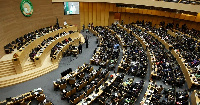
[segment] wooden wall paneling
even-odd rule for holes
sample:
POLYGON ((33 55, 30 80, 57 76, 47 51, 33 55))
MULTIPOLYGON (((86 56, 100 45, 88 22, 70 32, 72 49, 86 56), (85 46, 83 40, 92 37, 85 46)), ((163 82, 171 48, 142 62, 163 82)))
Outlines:
POLYGON ((126 12, 129 13, 130 13, 131 9, 130 8, 126 8, 126 12))
POLYGON ((114 23, 114 12, 109 12, 109 26, 113 24, 111 23, 114 23))
POLYGON ((143 9, 139 9, 139 14, 143 14, 143 9))
POLYGON ((84 20, 86 22, 84 22, 86 27, 86 29, 89 23, 89 3, 85 2, 84 3, 84 18, 85 16, 84 20))
POLYGON ((100 3, 101 5, 101 26, 105 26, 105 10, 106 4, 104 3, 100 3))
POLYGON ((150 15, 151 15, 152 10, 151 12, 151 10, 147 10, 147 14, 150 15))
POLYGON ((109 25, 108 20, 109 22, 109 5, 110 4, 106 3, 105 10, 105 26, 108 26, 109 25))
POLYGON ((139 9, 135 8, 133 8, 133 13, 139 13, 139 9))
POLYGON ((154 16, 149 16, 149 18, 148 18, 150 22, 152 22, 154 18, 154 16))
POLYGON ((92 17, 93 21, 93 25, 96 26, 97 26, 97 3, 93 3, 93 12, 92 10, 93 14, 93 19, 92 17))
POLYGON ((160 15, 160 11, 156 10, 155 11, 155 15, 158 16, 160 15))
POLYGON ((135 22, 139 19, 138 18, 137 14, 133 13, 135 14, 132 14, 133 20, 133 22, 135 22))
POLYGON ((129 22, 130 18, 130 13, 126 13, 125 16, 125 24, 129 24, 130 20, 129 22))
POLYGON ((117 9, 118 11, 116 12, 122 12, 122 7, 117 7, 117 9))
POLYGON ((166 21, 166 25, 168 23, 172 23, 173 21, 173 19, 171 18, 166 17, 165 19, 166 21))
POLYGON ((138 20, 141 21, 143 20, 143 16, 140 14, 138 14, 138 20))
POLYGON ((200 23, 196 23, 197 25, 196 24, 196 29, 199 30, 200 28, 200 23))
POLYGON ((175 18, 176 13, 170 13, 170 16, 168 17, 175 18))
POLYGON ((114 12, 118 12, 118 6, 117 8, 115 2, 113 5, 113 10, 114 12))
POLYGON ((181 28, 184 23, 185 25, 185 20, 184 22, 183 20, 179 22, 179 27, 181 28))
POLYGON ((101 3, 97 3, 97 26, 100 26, 101 24, 101 3))
POLYGON ((128 16, 128 24, 130 24, 132 22, 131 17, 131 13, 129 13, 128 16))
MULTIPOLYGON (((157 24, 157 18, 152 18, 152 24, 154 27, 154 24, 157 24)), ((156 16, 151 16, 154 17, 156 16)), ((155 12, 155 11, 154 10, 154 12, 155 12)))
POLYGON ((192 24, 194 23, 190 21, 186 21, 187 27, 190 29, 192 29, 192 24))
POLYGON ((160 11, 160 16, 165 16, 165 12, 164 11, 160 11))
POLYGON ((196 17, 195 22, 200 22, 200 13, 198 13, 196 17))
POLYGON ((89 5, 89 20, 88 20, 90 24, 92 23, 93 19, 93 6, 92 8, 93 4, 93 3, 90 2, 89 5))
POLYGON ((175 16, 175 18, 179 19, 181 15, 181 14, 176 13, 175 16))
POLYGON ((180 19, 185 19, 186 14, 181 14, 179 18, 180 19))
POLYGON ((146 22, 148 17, 148 15, 143 15, 144 22, 146 22))
POLYGON ((125 7, 120 7, 122 8, 121 12, 126 12, 126 11, 125 7))
POLYGON ((156 15, 156 10, 149 10, 151 11, 151 15, 156 15))
POLYGON ((82 29, 82 25, 85 24, 84 19, 85 18, 84 15, 84 3, 82 2, 80 2, 80 29, 82 29))
POLYGON ((163 17, 159 16, 158 15, 157 24, 161 24, 159 23, 161 22, 163 17))
POLYGON ((134 22, 134 18, 133 13, 130 13, 130 23, 134 22))
POLYGON ((125 19, 126 15, 125 14, 127 13, 121 13, 121 20, 125 21, 124 22, 124 25, 126 23, 125 19))
POLYGON ((134 13, 134 9, 132 8, 130 8, 130 13, 134 13))
POLYGON ((142 11, 143 14, 147 14, 148 10, 147 9, 143 9, 143 13, 142 11))
POLYGON ((165 17, 169 17, 170 15, 170 13, 165 11, 165 17))
POLYGON ((191 16, 189 20, 194 22, 196 18, 196 16, 191 16))
POLYGON ((192 15, 186 15, 184 19, 185 20, 189 20, 191 16, 192 15))
POLYGON ((110 6, 109 11, 112 12, 114 11, 114 8, 115 4, 111 3, 110 2, 110 6))

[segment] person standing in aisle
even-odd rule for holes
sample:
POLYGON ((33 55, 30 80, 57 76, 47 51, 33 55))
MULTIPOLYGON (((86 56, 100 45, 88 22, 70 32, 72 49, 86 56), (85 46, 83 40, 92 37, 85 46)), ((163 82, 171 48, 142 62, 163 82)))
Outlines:
POLYGON ((83 33, 85 29, 85 27, 84 23, 82 27, 83 29, 83 33))
POLYGON ((87 35, 86 36, 85 40, 86 46, 87 49, 88 47, 88 39, 89 39, 87 35))

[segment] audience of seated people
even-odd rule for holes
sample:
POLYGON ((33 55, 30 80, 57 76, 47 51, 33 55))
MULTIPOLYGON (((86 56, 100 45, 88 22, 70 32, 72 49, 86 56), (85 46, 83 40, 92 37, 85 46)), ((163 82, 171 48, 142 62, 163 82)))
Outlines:
POLYGON ((56 26, 45 27, 47 28, 42 28, 38 30, 32 31, 34 32, 29 32, 29 33, 24 35, 24 36, 18 38, 5 46, 4 47, 5 53, 7 54, 12 53, 12 50, 13 52, 16 47, 18 51, 19 50, 24 46, 24 47, 26 46, 33 41, 38 38, 45 35, 46 33, 47 35, 50 31, 54 31, 59 29, 63 27, 58 27, 55 25, 56 26))
POLYGON ((156 59, 157 71, 153 70, 157 74, 156 78, 158 79, 162 79, 164 83, 170 84, 171 85, 175 85, 179 87, 183 85, 185 82, 185 80, 181 69, 176 60, 170 52, 164 48, 164 47, 158 40, 154 38, 145 31, 144 32, 140 29, 131 25, 128 27, 131 27, 133 32, 140 37, 145 39, 145 41, 149 44, 149 48, 154 54, 156 59))
MULTIPOLYGON (((59 33, 53 37, 48 37, 50 38, 45 39, 40 43, 42 44, 39 44, 36 48, 32 49, 32 51, 29 55, 30 59, 33 61, 38 58, 35 58, 36 56, 39 57, 43 52, 46 47, 54 41, 61 37, 69 34, 70 33, 66 33, 65 31, 63 32, 59 34, 59 33)), ((54 46, 59 46, 63 45, 59 42, 58 41, 57 45, 54 46)))
POLYGON ((156 83, 156 82, 151 81, 149 84, 149 85, 145 94, 145 95, 140 103, 142 105, 148 104, 161 105, 187 105, 189 104, 188 100, 189 98, 189 94, 187 90, 185 90, 181 91, 173 87, 171 88, 164 88, 161 84, 159 87, 156 83))
POLYGON ((143 49, 141 44, 140 43, 132 34, 133 33, 128 34, 125 30, 121 29, 116 25, 112 24, 112 29, 116 31, 118 35, 120 35, 122 41, 125 42, 124 47, 123 46, 124 53, 122 59, 122 60, 119 65, 118 71, 124 70, 127 74, 135 76, 136 75, 141 77, 144 78, 146 74, 147 68, 147 58, 146 54, 143 49))
MULTIPOLYGON (((177 36, 173 36, 167 33, 167 30, 170 29, 172 30, 173 28, 173 23, 168 23, 165 29, 165 22, 161 22, 160 25, 161 27, 158 29, 154 27, 150 26, 152 25, 147 25, 146 30, 151 30, 152 33, 153 31, 157 35, 161 37, 161 39, 164 39, 167 43, 172 45, 174 50, 176 51, 181 55, 179 56, 185 59, 184 63, 192 70, 190 71, 189 72, 190 77, 192 74, 197 75, 200 68, 200 50, 200 42, 199 42, 184 34, 178 33, 180 32, 175 33, 176 35, 177 36)), ((185 23, 182 27, 182 30, 186 30, 187 29, 185 23)), ((198 79, 196 79, 192 81, 198 81, 198 79)), ((145 27, 144 25, 143 27, 145 27)))
POLYGON ((98 88, 99 88, 100 84, 101 84, 106 81, 110 72, 107 70, 103 71, 105 72, 100 72, 103 70, 100 68, 97 70, 92 70, 91 72, 91 66, 87 66, 80 69, 85 69, 83 70, 82 70, 75 75, 75 77, 72 76, 68 77, 67 76, 67 75, 63 77, 54 83, 59 84, 61 85, 57 88, 60 88, 62 97, 61 98, 61 99, 65 99, 70 103, 75 104, 88 95, 93 91, 98 88), (71 82, 71 80, 74 80, 74 82, 71 82), (62 85, 65 85, 63 88, 62 85))
POLYGON ((139 82, 133 83, 134 79, 134 77, 132 78, 128 78, 127 80, 123 81, 124 75, 122 74, 121 76, 117 77, 116 81, 114 81, 114 83, 109 86, 105 88, 103 93, 98 99, 99 103, 107 105, 111 104, 115 104, 119 105, 124 104, 134 104, 141 92, 144 84, 144 81, 142 80, 139 82))
MULTIPOLYGON (((100 30, 99 36, 101 36, 99 44, 98 51, 96 49, 94 52, 94 56, 93 54, 92 61, 95 61, 91 63, 94 64, 99 65, 103 67, 107 67, 111 63, 115 65, 117 62, 119 54, 119 47, 116 47, 117 43, 118 45, 119 43, 116 37, 110 34, 112 33, 108 31, 108 30, 103 27, 95 27, 95 31, 99 32, 100 30)), ((113 68, 113 66, 110 66, 110 68, 113 68)))
MULTIPOLYGON (((50 56, 52 61, 52 59, 56 59, 56 55, 61 51, 63 47, 70 43, 72 41, 74 41, 69 37, 68 39, 64 39, 62 42, 58 42, 51 50, 50 56)), ((64 52, 63 56, 67 56, 72 54, 73 53, 69 51, 71 51, 75 48, 77 47, 70 45, 69 44, 69 48, 64 52)))

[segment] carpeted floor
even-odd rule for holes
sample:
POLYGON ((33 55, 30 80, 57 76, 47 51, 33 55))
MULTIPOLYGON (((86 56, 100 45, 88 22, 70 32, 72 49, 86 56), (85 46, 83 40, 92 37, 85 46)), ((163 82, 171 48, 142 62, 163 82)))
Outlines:
MULTIPOLYGON (((44 94, 46 95, 48 100, 52 101, 54 104, 55 105, 68 105, 67 101, 65 100, 61 100, 60 91, 54 91, 53 88, 53 81, 61 77, 60 73, 65 70, 69 68, 73 68, 71 69, 74 70, 85 63, 87 63, 88 64, 95 48, 97 47, 96 40, 96 36, 93 36, 90 32, 90 34, 83 32, 82 33, 84 36, 85 38, 86 34, 89 38, 89 49, 88 47, 87 49, 85 44, 83 44, 83 49, 82 54, 79 54, 78 57, 64 57, 61 61, 59 65, 58 69, 55 70, 42 76, 23 83, 7 87, 3 88, 0 89, 0 101, 2 101, 6 99, 8 97, 14 97, 40 87, 44 90, 44 94)), ((148 71, 146 77, 143 79, 145 82, 144 86, 141 93, 136 102, 135 105, 139 105, 139 104, 143 97, 147 89, 149 82, 150 73, 149 68, 150 67, 148 64, 148 71)), ((121 61, 122 55, 122 50, 121 50, 117 65, 118 67, 119 62, 121 61)), ((165 87, 170 87, 166 85, 165 85, 160 81, 156 81, 158 85, 162 85, 165 87)), ((134 77, 134 82, 140 81, 142 79, 138 77, 134 77)), ((127 75, 124 79, 125 80, 130 77, 132 77, 127 75)), ((182 90, 186 88, 186 84, 185 86, 179 89, 182 90)), ((98 66, 94 66, 93 65, 94 69, 98 69, 98 66)), ((112 70, 110 74, 114 73, 112 70)), ((117 70, 117 66, 115 69, 116 70, 117 70)))

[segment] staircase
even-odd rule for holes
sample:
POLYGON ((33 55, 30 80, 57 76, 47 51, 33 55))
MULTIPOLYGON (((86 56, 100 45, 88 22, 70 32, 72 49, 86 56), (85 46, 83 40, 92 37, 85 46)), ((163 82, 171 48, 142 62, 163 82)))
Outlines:
POLYGON ((13 60, 8 60, 6 61, 0 61, 0 78, 3 77, 4 77, 16 74, 13 62, 11 61, 13 60))
POLYGON ((35 62, 32 62, 28 64, 23 67, 23 72, 29 71, 35 69, 36 67, 35 62))
MULTIPOLYGON (((27 72, 23 72, 23 73, 7 77, 1 78, 0 79, 0 88, 13 85, 16 84, 24 82, 32 79, 43 75, 53 70, 57 69, 59 64, 57 63, 53 63, 55 64, 52 64, 47 67, 45 67, 35 68, 35 70, 31 70, 27 72)), ((28 65, 27 66, 28 68, 28 65)))

